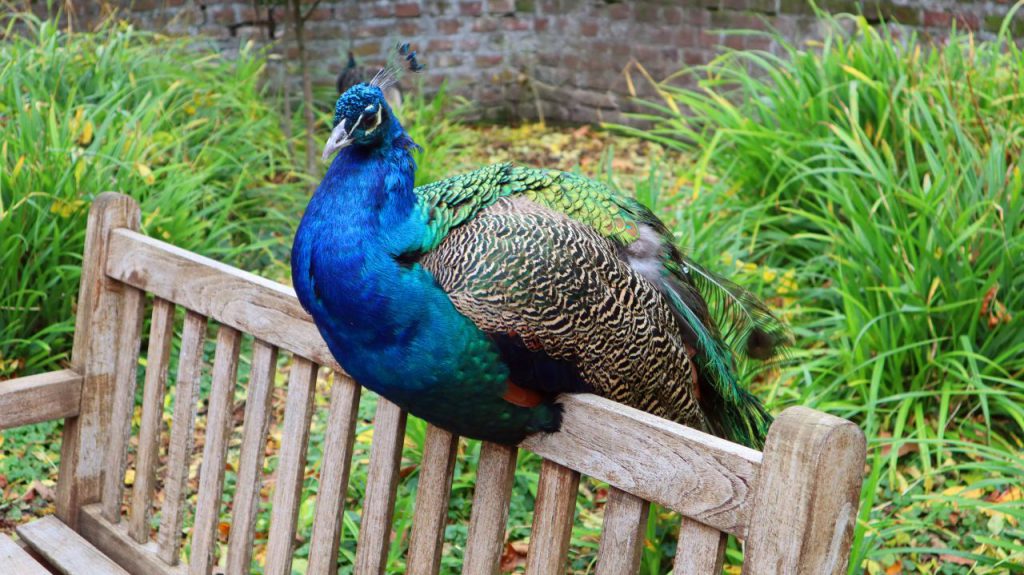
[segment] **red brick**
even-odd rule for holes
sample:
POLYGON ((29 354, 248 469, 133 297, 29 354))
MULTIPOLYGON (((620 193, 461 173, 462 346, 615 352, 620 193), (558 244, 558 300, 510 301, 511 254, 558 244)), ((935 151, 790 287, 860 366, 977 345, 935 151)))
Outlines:
POLYGON ((309 15, 308 20, 313 21, 325 21, 333 19, 333 14, 331 8, 327 7, 316 7, 309 15))
POLYGON ((610 17, 614 20, 623 21, 630 19, 630 7, 629 3, 617 3, 608 7, 610 17))
POLYGON ((460 29, 461 25, 460 21, 454 19, 436 20, 437 30, 445 34, 456 34, 460 29))
POLYGON ((503 14, 510 14, 515 12, 515 4, 513 0, 488 0, 488 9, 490 13, 503 14))
POLYGON ((947 28, 951 26, 952 22, 952 15, 947 12, 943 12, 926 10, 923 15, 923 22, 925 27, 938 27, 947 28))
POLYGON ((534 31, 538 32, 542 32, 547 30, 549 26, 549 22, 548 18, 544 17, 540 17, 535 19, 533 23, 534 31))
POLYGON ((403 21, 398 25, 398 29, 401 35, 405 37, 415 36, 419 35, 421 28, 418 20, 411 21, 403 21))
POLYGON ((454 49, 454 41, 447 39, 433 39, 428 42, 426 50, 433 54, 439 52, 447 52, 454 49))
POLYGON ((475 60, 475 66, 483 68, 488 68, 500 66, 505 58, 499 54, 493 54, 491 55, 476 55, 475 60))
POLYGON ((381 18, 386 18, 392 16, 392 7, 390 3, 382 5, 375 5, 373 8, 373 13, 374 17, 381 18))
POLYGON ((475 32, 493 32, 498 30, 498 21, 492 18, 480 18, 473 21, 472 30, 475 32))
POLYGON ((531 29, 531 24, 528 20, 517 18, 502 18, 502 27, 508 31, 525 31, 531 29))
POLYGON ((680 25, 683 21, 683 12, 681 8, 673 6, 671 7, 667 7, 663 9, 663 23, 670 25, 680 25))
POLYGON ((459 7, 461 15, 474 16, 481 16, 483 9, 482 2, 478 1, 473 1, 469 2, 464 2, 460 3, 459 7))
POLYGON ((580 27, 580 31, 582 35, 588 37, 592 37, 597 36, 599 29, 597 22, 593 20, 589 20, 581 23, 580 27))
POLYGON ((958 30, 964 31, 968 30, 973 31, 978 31, 980 28, 980 20, 976 13, 957 13, 954 17, 956 21, 958 30))
POLYGON ((418 17, 421 13, 421 9, 419 3, 410 2, 406 3, 396 4, 394 8, 395 14, 398 17, 418 17))

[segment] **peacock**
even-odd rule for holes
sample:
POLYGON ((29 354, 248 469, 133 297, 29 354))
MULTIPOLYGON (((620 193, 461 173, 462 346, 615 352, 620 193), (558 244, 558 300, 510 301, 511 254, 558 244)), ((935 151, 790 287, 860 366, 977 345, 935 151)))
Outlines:
MULTIPOLYGON (((459 435, 513 445, 530 433, 559 431, 563 413, 558 394, 589 392, 754 447, 761 447, 771 418, 761 402, 739 383, 735 351, 757 361, 776 357, 788 337, 784 327, 756 297, 682 256, 666 226, 646 207, 598 182, 572 173, 500 163, 420 187, 414 187, 414 143, 383 96, 395 75, 386 69, 369 81, 351 86, 336 100, 334 126, 322 154, 325 162, 334 156, 298 227, 292 250, 292 278, 296 293, 340 365, 357 381, 415 415, 459 435)), ((416 52, 402 51, 414 69, 416 52)))

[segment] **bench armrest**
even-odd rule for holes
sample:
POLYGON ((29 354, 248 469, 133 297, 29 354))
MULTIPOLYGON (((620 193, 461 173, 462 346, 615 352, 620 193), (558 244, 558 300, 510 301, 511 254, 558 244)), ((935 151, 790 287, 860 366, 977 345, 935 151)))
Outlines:
POLYGON ((10 380, 0 381, 0 430, 51 420, 60 419, 78 415, 83 377, 72 370, 59 370, 10 380))

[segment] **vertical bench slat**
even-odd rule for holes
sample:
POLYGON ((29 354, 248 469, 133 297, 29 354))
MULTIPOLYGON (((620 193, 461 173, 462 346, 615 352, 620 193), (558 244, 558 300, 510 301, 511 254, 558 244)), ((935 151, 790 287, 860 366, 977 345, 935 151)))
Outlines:
POLYGON ((110 433, 106 451, 101 499, 103 516, 112 524, 120 523, 126 462, 134 407, 137 370, 145 296, 143 292, 135 288, 125 287, 118 336, 117 362, 115 367, 113 404, 111 410, 110 433))
POLYGON ((167 564, 176 565, 179 559, 189 462, 194 440, 194 428, 203 356, 203 350, 207 321, 205 317, 189 310, 185 316, 177 374, 174 409, 167 461, 167 473, 164 485, 164 497, 158 541, 158 555, 167 564))
POLYGON ((571 535, 580 477, 580 472, 562 466, 545 459, 542 464, 539 480, 527 561, 527 572, 533 575, 560 575, 564 572, 571 535))
POLYGON ((389 547, 392 519, 399 476, 399 470, 407 414, 391 401, 379 397, 374 422, 374 432, 362 514, 354 573, 367 574, 383 574, 389 547))
POLYGON ((338 551, 346 491, 351 463, 360 392, 359 386, 349 377, 341 373, 335 373, 319 478, 319 482, 307 573, 311 575, 325 575, 336 572, 338 551))
POLYGON ((173 304, 157 297, 153 303, 149 344, 146 359, 145 377, 136 464, 136 476, 132 491, 132 502, 127 532, 137 543, 146 543, 150 537, 150 527, 149 520, 159 454, 159 440, 161 431, 164 400, 174 326, 175 309, 173 304))
POLYGON ((419 479, 407 560, 407 574, 412 575, 437 575, 443 548, 443 538, 448 516, 448 506, 459 441, 458 436, 432 425, 428 425, 424 445, 424 450, 419 472, 419 479))
POLYGON ((687 517, 681 519, 680 532, 672 575, 718 575, 722 572, 727 535, 713 528, 687 517))
POLYGON ((229 536, 226 574, 231 575, 248 575, 250 570, 254 536, 260 493, 260 480, 265 456, 266 440, 272 415, 271 402, 275 378, 278 352, 277 348, 257 338, 253 345, 252 358, 243 424, 243 438, 240 450, 235 497, 233 503, 231 530, 229 536))
POLYGON ((639 569, 650 505, 647 501, 614 487, 610 487, 604 513, 601 538, 595 575, 635 575, 639 569))
POLYGON ((230 434, 241 337, 241 333, 230 327, 221 325, 218 332, 212 379, 197 505, 192 535, 190 558, 190 574, 209 575, 213 566, 221 504, 225 465, 230 434))
POLYGON ((485 442, 481 446, 468 535, 462 571, 463 575, 491 574, 496 572, 502 551, 510 501, 511 490, 514 477, 517 452, 517 448, 485 442))
POLYGON ((66 419, 62 434, 61 461, 55 502, 57 515, 70 527, 77 528, 79 509, 84 505, 97 501, 101 496, 104 454, 110 435, 109 411, 114 393, 114 375, 118 352, 123 346, 118 340, 118 319, 123 301, 122 295, 123 285, 109 277, 105 272, 109 251, 109 239, 116 228, 139 229, 140 215, 137 203, 127 196, 106 192, 96 198, 89 213, 71 358, 71 369, 83 376, 78 416, 66 419))
POLYGON ((296 356, 290 369, 282 435, 276 477, 267 550, 265 575, 287 575, 291 573, 293 547, 303 481, 311 416, 313 411, 318 366, 307 359, 296 356))

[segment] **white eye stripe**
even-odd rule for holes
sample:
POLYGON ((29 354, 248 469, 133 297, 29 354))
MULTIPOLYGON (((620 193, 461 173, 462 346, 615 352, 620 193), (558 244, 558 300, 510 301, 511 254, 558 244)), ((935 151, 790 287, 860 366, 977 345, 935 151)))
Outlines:
POLYGON ((376 129, 381 124, 382 118, 382 109, 378 108, 375 116, 373 116, 372 124, 364 128, 365 132, 369 133, 376 129))

